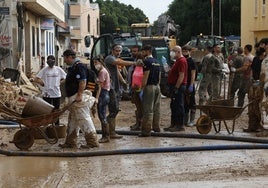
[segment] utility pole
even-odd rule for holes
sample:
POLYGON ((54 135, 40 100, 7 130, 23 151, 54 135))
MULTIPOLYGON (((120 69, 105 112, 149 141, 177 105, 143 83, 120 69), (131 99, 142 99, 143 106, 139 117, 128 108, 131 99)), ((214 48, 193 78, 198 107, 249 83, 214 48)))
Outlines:
POLYGON ((221 0, 219 0, 219 36, 221 36, 221 0))
POLYGON ((214 0, 211 0, 211 33, 212 37, 214 34, 213 30, 214 24, 214 19, 213 16, 214 18, 213 10, 214 4, 214 0))

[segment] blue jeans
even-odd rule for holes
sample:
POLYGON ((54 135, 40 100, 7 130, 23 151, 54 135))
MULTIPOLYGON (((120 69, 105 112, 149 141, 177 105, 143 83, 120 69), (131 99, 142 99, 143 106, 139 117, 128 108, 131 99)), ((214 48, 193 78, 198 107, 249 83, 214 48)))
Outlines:
POLYGON ((120 94, 115 91, 114 89, 110 89, 109 94, 110 100, 108 106, 109 113, 108 118, 114 119, 114 117, 115 119, 119 111, 119 106, 120 94))
POLYGON ((181 85, 179 88, 175 88, 175 86, 173 85, 168 86, 170 87, 171 100, 170 104, 171 112, 171 123, 172 121, 175 125, 182 126, 184 125, 184 117, 185 113, 184 104, 184 100, 185 94, 184 94, 186 90, 186 86, 185 85, 181 85))
POLYGON ((97 108, 98 108, 98 115, 99 119, 101 122, 102 123, 107 123, 106 110, 109 103, 110 102, 109 91, 104 89, 101 89, 100 96, 99 96, 97 108))

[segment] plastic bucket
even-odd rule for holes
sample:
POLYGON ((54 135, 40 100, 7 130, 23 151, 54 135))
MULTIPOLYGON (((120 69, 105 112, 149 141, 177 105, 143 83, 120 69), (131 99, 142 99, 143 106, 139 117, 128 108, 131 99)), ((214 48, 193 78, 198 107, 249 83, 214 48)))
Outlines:
POLYGON ((54 106, 48 103, 41 98, 39 97, 31 96, 27 101, 25 107, 23 108, 22 115, 24 117, 32 117, 32 116, 48 114, 52 112, 54 108, 54 106))

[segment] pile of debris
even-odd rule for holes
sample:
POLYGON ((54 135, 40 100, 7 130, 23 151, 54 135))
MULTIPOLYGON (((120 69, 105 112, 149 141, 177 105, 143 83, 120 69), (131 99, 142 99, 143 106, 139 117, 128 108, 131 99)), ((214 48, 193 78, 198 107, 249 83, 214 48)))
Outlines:
POLYGON ((8 82, 3 79, 4 78, 0 78, 0 102, 8 108, 15 111, 19 113, 21 113, 25 105, 27 100, 26 99, 22 92, 21 88, 17 86, 14 82, 8 82))
POLYGON ((23 84, 19 85, 14 82, 9 81, 8 79, 4 79, 3 77, 0 77, 0 102, 1 104, 0 109, 1 107, 0 112, 4 112, 4 110, 3 106, 18 113, 19 114, 21 114, 24 107, 29 97, 33 95, 38 95, 41 91, 36 87, 29 81, 27 77, 22 76, 20 81, 25 84, 23 84))

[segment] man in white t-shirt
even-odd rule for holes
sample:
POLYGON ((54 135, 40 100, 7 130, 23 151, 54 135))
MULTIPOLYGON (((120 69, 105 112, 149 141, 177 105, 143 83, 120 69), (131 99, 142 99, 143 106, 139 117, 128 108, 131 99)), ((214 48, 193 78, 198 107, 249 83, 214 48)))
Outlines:
MULTIPOLYGON (((56 108, 54 109, 59 109, 60 107, 60 102, 61 94, 60 85, 62 81, 66 78, 66 74, 63 69, 58 66, 55 66, 55 58, 52 54, 47 57, 47 62, 48 66, 47 66, 40 70, 40 71, 36 76, 35 80, 34 81, 42 86, 42 93, 43 99, 47 102, 51 104, 56 108)), ((54 124, 59 125, 59 120, 54 124)))

